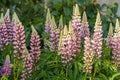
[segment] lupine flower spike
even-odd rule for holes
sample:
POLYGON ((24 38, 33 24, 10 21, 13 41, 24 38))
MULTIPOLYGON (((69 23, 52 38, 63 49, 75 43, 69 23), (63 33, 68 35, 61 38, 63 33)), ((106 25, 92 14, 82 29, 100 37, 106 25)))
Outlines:
POLYGON ((89 29, 89 25, 87 19, 86 12, 84 10, 83 15, 82 21, 81 34, 82 39, 83 38, 88 36, 89 38, 90 34, 89 29))
POLYGON ((111 22, 110 25, 109 30, 106 42, 107 46, 109 46, 111 48, 112 47, 112 43, 113 31, 113 27, 111 22))
POLYGON ((54 16, 52 16, 51 26, 50 35, 50 42, 51 46, 50 44, 50 50, 53 51, 57 51, 58 47, 59 38, 60 32, 60 31, 57 27, 55 21, 54 16))
POLYGON ((17 15, 16 14, 15 12, 13 15, 12 24, 13 22, 13 32, 14 30, 13 39, 13 44, 15 57, 18 57, 16 58, 21 59, 25 57, 25 47, 26 49, 25 40, 25 36, 24 27, 20 21, 19 20, 17 15))
POLYGON ((120 43, 119 45, 120 41, 120 27, 118 19, 116 19, 116 23, 115 32, 113 36, 112 43, 113 52, 112 50, 113 55, 112 58, 112 60, 113 58, 112 63, 118 66, 119 68, 120 66, 120 48, 119 50, 120 46, 120 43))
POLYGON ((61 53, 62 40, 63 30, 60 32, 60 35, 58 47, 58 55, 62 54, 61 53))
POLYGON ((100 13, 98 12, 97 14, 96 21, 94 29, 93 39, 92 42, 92 46, 95 53, 96 54, 94 54, 97 59, 101 58, 102 54, 101 56, 102 50, 102 28, 101 24, 100 13))
POLYGON ((83 59, 84 59, 83 71, 87 73, 91 73, 92 72, 93 58, 94 57, 93 50, 92 50, 90 37, 85 37, 84 50, 84 55, 83 59))
POLYGON ((72 25, 74 33, 75 33, 77 46, 77 53, 80 53, 81 45, 80 47, 81 43, 81 29, 80 31, 81 27, 81 17, 79 11, 79 6, 76 4, 73 8, 73 12, 72 21, 72 25))
POLYGON ((22 72, 21 76, 21 80, 26 80, 29 76, 30 78, 31 71, 32 73, 33 65, 33 61, 29 53, 28 52, 27 48, 25 48, 25 54, 24 52, 25 56, 23 66, 24 66, 24 70, 22 72))
POLYGON ((30 42, 30 53, 32 57, 34 64, 36 64, 40 57, 41 52, 40 49, 40 38, 37 32, 34 27, 35 26, 31 26, 32 30, 32 32, 30 42))
POLYGON ((12 43, 13 35, 13 27, 11 23, 10 17, 10 13, 9 9, 8 9, 4 17, 4 20, 7 28, 8 40, 8 44, 11 44, 12 43))
POLYGON ((7 28, 4 21, 3 14, 1 14, 0 25, 0 48, 3 50, 6 45, 8 45, 8 39, 7 28))
POLYGON ((0 75, 7 75, 7 76, 11 75, 11 67, 10 60, 10 56, 8 55, 7 54, 5 62, 1 70, 0 71, 0 75))

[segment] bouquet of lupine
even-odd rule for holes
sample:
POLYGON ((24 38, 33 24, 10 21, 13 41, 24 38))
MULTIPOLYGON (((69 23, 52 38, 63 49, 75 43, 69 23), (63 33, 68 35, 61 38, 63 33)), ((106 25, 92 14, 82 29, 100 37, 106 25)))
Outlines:
POLYGON ((109 29, 107 38, 103 38, 103 34, 102 25, 101 15, 99 11, 97 12, 96 21, 94 25, 94 32, 92 35, 90 32, 89 24, 89 20, 87 17, 86 11, 83 11, 83 15, 81 17, 81 14, 79 10, 79 6, 77 3, 73 8, 73 13, 72 18, 67 24, 69 25, 63 24, 63 22, 64 16, 60 16, 59 24, 57 24, 54 16, 50 14, 50 9, 47 9, 47 13, 46 18, 44 31, 41 38, 40 37, 37 31, 33 25, 31 27, 31 32, 29 41, 29 45, 26 45, 26 34, 25 29, 26 29, 15 12, 14 13, 11 21, 10 10, 7 10, 6 14, 5 15, 1 14, 0 23, 0 50, 2 58, 0 64, 4 64, 1 67, 0 73, 1 77, 1 80, 8 80, 6 79, 13 80, 50 80, 97 80, 119 80, 120 78, 120 72, 119 74, 120 68, 120 31, 119 21, 120 20, 116 19, 116 23, 114 31, 113 32, 113 28, 112 23, 110 23, 110 27, 109 29), (44 44, 40 43, 44 42, 44 44))

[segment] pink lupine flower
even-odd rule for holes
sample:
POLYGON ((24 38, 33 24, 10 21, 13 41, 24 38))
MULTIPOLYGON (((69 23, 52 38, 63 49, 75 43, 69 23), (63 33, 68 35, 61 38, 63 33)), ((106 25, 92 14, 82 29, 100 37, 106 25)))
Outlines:
POLYGON ((72 25, 74 33, 75 33, 77 46, 77 53, 80 53, 81 45, 81 29, 80 31, 81 27, 81 17, 79 12, 79 8, 77 4, 73 7, 73 12, 72 21, 72 25))
POLYGON ((33 66, 33 62, 32 58, 28 52, 26 48, 24 55, 25 54, 23 65, 24 69, 22 72, 21 76, 21 80, 26 80, 29 76, 30 78, 31 71, 32 73, 33 66))
POLYGON ((4 20, 3 15, 1 15, 0 24, 0 47, 3 51, 4 46, 8 45, 8 37, 7 30, 4 20))
POLYGON ((85 37, 85 41, 84 44, 85 42, 84 47, 84 55, 83 59, 84 59, 83 71, 87 73, 91 73, 92 72, 93 58, 94 57, 93 50, 92 50, 90 37, 85 37))
POLYGON ((25 36, 24 27, 20 21, 19 20, 17 15, 16 14, 15 12, 13 15, 12 25, 13 23, 13 33, 14 31, 13 36, 13 44, 15 57, 18 57, 18 59, 21 59, 25 57, 25 47, 26 49, 25 40, 25 36))
POLYGON ((8 44, 12 43, 13 35, 13 29, 10 18, 10 14, 9 9, 8 9, 4 17, 4 21, 6 25, 7 29, 8 39, 8 44))
POLYGON ((112 47, 112 43, 113 31, 112 23, 110 23, 109 31, 108 34, 106 42, 106 45, 110 47, 111 48, 112 47))
POLYGON ((72 60, 75 55, 76 57, 76 47, 77 49, 76 40, 76 36, 75 38, 74 33, 72 29, 72 24, 70 21, 69 26, 69 31, 67 30, 67 26, 65 25, 63 33, 61 31, 61 35, 60 38, 58 52, 59 50, 58 54, 61 55, 62 60, 62 64, 63 63, 66 65, 70 64, 70 63, 72 60))
POLYGON ((11 67, 9 54, 8 56, 7 54, 5 62, 1 70, 0 71, 0 75, 7 75, 7 76, 11 75, 11 67))
POLYGON ((35 27, 31 26, 32 28, 32 32, 30 42, 30 53, 32 57, 34 64, 36 64, 40 57, 41 52, 40 49, 40 38, 37 32, 34 28, 35 27))
POLYGON ((93 38, 92 43, 92 47, 94 51, 95 54, 94 54, 97 59, 99 59, 102 55, 101 56, 102 50, 102 29, 100 15, 98 11, 97 15, 96 22, 95 24, 93 38))
POLYGON ((53 51, 57 51, 58 47, 59 37, 60 31, 61 30, 57 28, 54 17, 52 16, 51 26, 50 35, 50 50, 53 51))
POLYGON ((48 8, 47 13, 45 25, 45 31, 48 35, 50 33, 51 25, 51 19, 50 10, 48 8))
POLYGON ((89 38, 90 34, 89 29, 89 25, 87 19, 86 12, 84 10, 83 15, 82 21, 81 32, 81 37, 83 38, 88 36, 89 38))
POLYGON ((112 60, 113 58, 112 63, 118 66, 119 68, 120 66, 120 48, 119 50, 120 46, 120 43, 119 45, 120 41, 120 28, 118 19, 116 19, 116 23, 115 32, 112 39, 112 47, 113 49, 112 54, 113 52, 112 60))

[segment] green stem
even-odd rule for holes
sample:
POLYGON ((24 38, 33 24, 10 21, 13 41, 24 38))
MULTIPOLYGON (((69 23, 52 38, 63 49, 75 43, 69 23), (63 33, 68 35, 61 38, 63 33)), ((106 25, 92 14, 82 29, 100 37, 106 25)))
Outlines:
POLYGON ((85 74, 85 79, 83 80, 86 80, 87 72, 85 74))
POLYGON ((67 65, 66 72, 66 80, 68 80, 68 67, 67 65))

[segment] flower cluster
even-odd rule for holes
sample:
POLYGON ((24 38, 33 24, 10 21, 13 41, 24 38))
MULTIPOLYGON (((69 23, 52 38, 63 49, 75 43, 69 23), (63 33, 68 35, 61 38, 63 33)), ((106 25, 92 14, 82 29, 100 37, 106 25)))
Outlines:
POLYGON ((94 57, 93 50, 92 50, 90 37, 85 37, 85 41, 84 44, 85 42, 84 47, 84 58, 83 56, 84 62, 83 71, 87 73, 91 73, 92 71, 93 57, 94 57))
POLYGON ((115 32, 112 38, 112 47, 113 49, 112 54, 113 52, 112 60, 113 58, 112 63, 118 66, 119 68, 120 66, 120 48, 119 50, 120 46, 120 43, 119 45, 120 41, 120 28, 118 19, 117 18, 116 23, 115 32))
POLYGON ((100 15, 98 11, 97 16, 95 26, 93 37, 92 44, 92 49, 93 47, 95 57, 98 59, 103 55, 101 55, 102 51, 102 29, 100 15))
POLYGON ((0 71, 0 75, 7 75, 7 76, 11 75, 11 67, 10 60, 10 56, 8 55, 7 54, 5 62, 1 70, 0 71))
POLYGON ((40 38, 37 32, 34 28, 35 27, 31 26, 32 28, 32 32, 30 42, 30 53, 32 57, 34 65, 35 64, 36 64, 39 59, 41 51, 40 50, 40 38))
POLYGON ((73 12, 72 21, 72 25, 74 33, 75 33, 77 46, 77 53, 80 53, 81 45, 81 17, 79 12, 79 8, 77 4, 73 7, 73 12))
POLYGON ((82 21, 81 32, 81 36, 82 38, 90 36, 89 27, 89 25, 87 19, 86 12, 84 10, 82 21))

